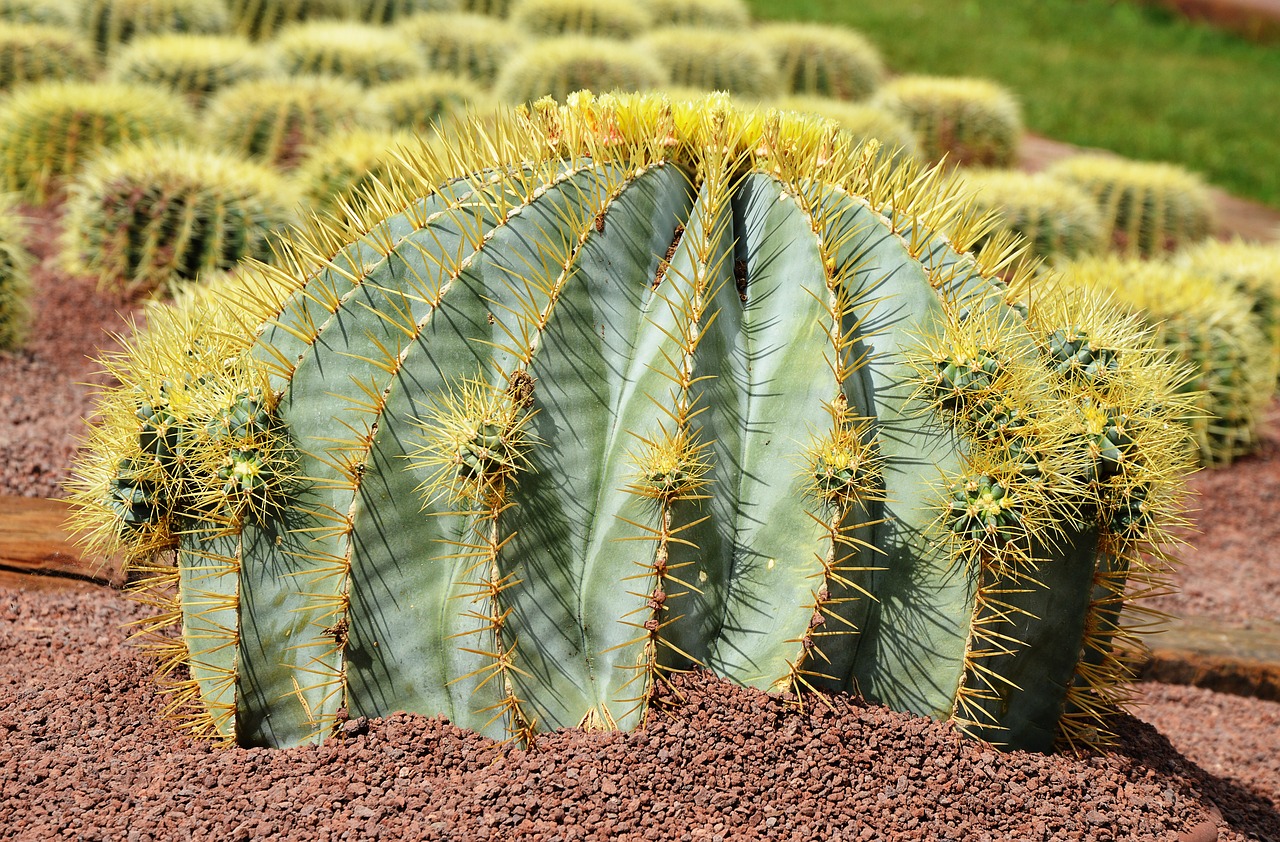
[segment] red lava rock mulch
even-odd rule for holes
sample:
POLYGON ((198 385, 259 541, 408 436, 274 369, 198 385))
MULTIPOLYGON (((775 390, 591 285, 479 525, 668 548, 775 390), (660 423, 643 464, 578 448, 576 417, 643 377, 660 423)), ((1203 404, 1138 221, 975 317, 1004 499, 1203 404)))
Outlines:
MULTIPOLYGON (((1119 721, 1123 741, 1115 752, 1084 758, 998 752, 937 723, 842 698, 801 711, 786 700, 734 687, 701 674, 678 680, 685 701, 670 700, 645 728, 632 733, 559 732, 541 738, 535 751, 507 750, 435 718, 404 714, 348 725, 351 735, 320 747, 280 750, 221 748, 188 737, 155 714, 165 703, 155 688, 151 668, 125 640, 121 625, 142 611, 114 591, 78 586, 62 591, 0 593, 0 835, 21 840, 58 839, 341 839, 916 839, 1123 840, 1280 839, 1280 819, 1271 803, 1280 793, 1278 772, 1240 749, 1222 754, 1236 774, 1213 774, 1185 759, 1155 728, 1129 716, 1119 721)), ((1218 705, 1218 725, 1248 742, 1253 723, 1218 705)), ((1264 707, 1274 724, 1280 705, 1264 707)))

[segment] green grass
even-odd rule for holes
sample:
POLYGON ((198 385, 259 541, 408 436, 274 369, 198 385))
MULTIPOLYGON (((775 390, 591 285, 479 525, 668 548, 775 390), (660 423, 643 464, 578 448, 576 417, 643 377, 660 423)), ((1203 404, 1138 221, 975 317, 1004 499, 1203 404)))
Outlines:
POLYGON ((895 72, 986 76, 1007 85, 1019 95, 1029 130, 1072 143, 1109 149, 1132 158, 1175 162, 1203 174, 1209 181, 1232 192, 1280 208, 1280 47, 1254 44, 1222 32, 1176 19, 1167 12, 1112 0, 748 0, 757 17, 826 21, 855 27, 876 43, 895 72))

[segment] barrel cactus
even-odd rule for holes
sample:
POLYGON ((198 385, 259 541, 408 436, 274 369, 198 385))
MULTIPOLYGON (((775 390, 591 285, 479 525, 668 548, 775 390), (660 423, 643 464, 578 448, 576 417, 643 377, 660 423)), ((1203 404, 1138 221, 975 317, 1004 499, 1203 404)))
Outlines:
POLYGON ((581 36, 561 36, 532 42, 506 64, 495 82, 494 93, 499 100, 514 104, 533 101, 544 96, 563 98, 573 92, 594 86, 604 90, 636 91, 657 88, 668 82, 665 70, 646 50, 631 43, 581 36))
POLYGON ((461 0, 357 0, 356 4, 360 19, 375 24, 388 24, 421 12, 452 12, 461 10, 461 0))
POLYGON ((126 292, 162 290, 169 291, 213 273, 228 270, 246 257, 270 258, 270 237, 292 223, 297 196, 282 177, 269 168, 234 156, 201 148, 174 144, 144 144, 126 147, 93 160, 68 188, 62 244, 63 258, 73 273, 95 278, 100 287, 126 292))
POLYGON ((67 27, 75 27, 77 20, 78 0, 0 0, 0 20, 26 24, 40 24, 67 27))
POLYGON ((646 4, 653 15, 653 19, 666 25, 698 27, 702 28, 744 30, 751 25, 750 11, 744 0, 647 0, 646 4))
POLYGON ((179 634, 156 639, 166 663, 190 668, 176 689, 197 730, 246 744, 286 745, 326 739, 345 718, 404 709, 443 716, 488 735, 529 740, 554 727, 633 728, 669 672, 701 665, 737 683, 776 690, 851 690, 904 710, 952 720, 968 733, 1016 748, 1098 741, 1126 677, 1122 595, 1160 579, 1160 538, 1177 515, 1184 443, 1173 369, 1152 352, 1136 326, 1090 295, 1024 290, 1026 276, 1003 281, 1008 248, 964 251, 982 227, 962 211, 941 174, 894 167, 849 143, 828 123, 776 112, 738 112, 716 97, 680 105, 650 94, 599 98, 579 92, 564 107, 545 100, 410 159, 412 175, 371 202, 363 221, 318 226, 282 244, 283 258, 177 309, 153 313, 130 351, 107 360, 120 385, 107 393, 74 485, 79 519, 97 548, 123 547, 179 634))
POLYGON ((92 46, 75 32, 61 27, 44 25, 11 23, 0 21, 0 91, 7 91, 20 84, 44 80, 82 79, 91 75, 97 70, 97 59, 92 46))
POLYGON ((466 76, 487 87, 493 85, 502 67, 513 54, 519 52, 528 39, 527 34, 505 20, 472 13, 441 13, 416 14, 398 24, 396 28, 422 49, 432 70, 466 76))
POLYGON ((24 243, 27 226, 15 196, 0 194, 0 352, 20 348, 28 336, 32 311, 31 307, 32 287, 30 272, 35 261, 24 243))
POLYGON ((653 20, 646 5, 638 0, 516 0, 510 10, 511 23, 536 37, 550 37, 573 34, 620 40, 630 39, 652 27, 653 20))
POLYGON ((414 44, 389 27, 346 21, 317 20, 291 25, 280 33, 272 46, 279 66, 287 73, 295 76, 328 75, 349 79, 366 87, 418 76, 426 72, 427 64, 414 44))
POLYGON ((755 32, 773 57, 781 75, 783 88, 795 94, 826 97, 843 100, 862 100, 871 96, 884 80, 885 69, 878 51, 872 43, 856 31, 830 24, 786 22, 761 25, 755 32))
POLYGON ((229 0, 226 4, 230 13, 231 26, 234 32, 254 40, 266 40, 274 37, 281 28, 297 21, 340 18, 356 18, 359 12, 358 0, 229 0))
POLYGON ((767 98, 784 93, 781 78, 768 49, 758 40, 736 31, 707 29, 685 26, 667 26, 652 31, 638 41, 640 49, 652 55, 666 70, 672 84, 710 91, 722 91, 745 98, 767 98))
POLYGON ((104 57, 134 38, 149 34, 176 32, 199 34, 221 34, 228 31, 230 21, 225 3, 206 0, 86 0, 81 5, 79 25, 95 44, 99 53, 104 57))
POLYGON ((789 96, 772 101, 777 107, 832 120, 842 129, 858 141, 876 139, 881 145, 881 154, 902 162, 922 160, 918 141, 909 124, 899 116, 882 107, 867 103, 855 102, 812 96, 789 96))
POLYGON ((959 77, 903 76, 884 84, 878 97, 879 103, 908 119, 919 138, 926 158, 933 163, 945 159, 951 164, 999 167, 1011 165, 1015 160, 1022 129, 1021 111, 1016 99, 1009 90, 989 80, 959 77))
POLYGON ((1045 174, 1031 174, 1014 170, 968 170, 963 176, 965 186, 973 193, 976 207, 983 212, 996 211, 1001 215, 1002 227, 1015 231, 1027 241, 1030 255, 1047 260, 1070 259, 1100 252, 1104 247, 1102 219, 1090 195, 1076 187, 1045 174))
POLYGON ((275 71, 275 65, 265 52, 243 37, 228 35, 206 35, 176 33, 137 38, 112 56, 108 66, 109 77, 119 82, 159 86, 184 95, 193 106, 200 107, 216 92, 239 82, 267 77, 275 71))
POLYGON ((400 150, 411 147, 414 135, 408 132, 358 130, 333 135, 316 147, 293 175, 302 192, 303 206, 308 213, 338 215, 343 206, 363 200, 372 187, 374 181, 392 181, 402 168, 399 159, 400 150))
POLYGON ((376 87, 369 93, 386 116, 393 128, 421 132, 461 115, 469 108, 482 109, 489 104, 490 96, 473 80, 450 73, 429 73, 418 77, 376 87))
POLYGON ((1058 161, 1045 170, 1051 175, 1081 188, 1092 196, 1103 218, 1104 236, 1115 250, 1127 256, 1157 256, 1203 240, 1212 234, 1214 219, 1214 202, 1207 186, 1199 176, 1177 165, 1135 161, 1108 155, 1081 154, 1058 161))

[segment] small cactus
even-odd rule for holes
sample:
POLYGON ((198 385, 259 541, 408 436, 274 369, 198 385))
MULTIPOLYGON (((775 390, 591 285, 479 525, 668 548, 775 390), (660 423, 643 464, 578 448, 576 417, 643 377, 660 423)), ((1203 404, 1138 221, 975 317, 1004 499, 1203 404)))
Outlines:
POLYGON ((25 246, 27 226, 16 197, 12 195, 0 195, 0 353, 22 347, 29 333, 32 293, 31 270, 35 260, 25 246))
POLYGON ((356 0, 359 18, 368 23, 381 25, 390 24, 418 13, 427 12, 455 12, 461 10, 461 0, 356 0))
POLYGON ((538 38, 574 35, 620 40, 633 38, 652 27, 653 20, 646 6, 639 0, 515 0, 510 10, 509 18, 514 25, 538 38))
POLYGON ((373 189, 374 181, 392 182, 405 167, 399 162, 398 151, 413 146, 414 135, 408 132, 356 130, 332 136, 316 147, 294 174, 295 181, 300 185, 305 210, 311 214, 339 216, 343 206, 358 202, 373 189))
POLYGON ((38 24, 71 28, 77 26, 78 0, 0 0, 0 20, 23 24, 38 24))
POLYGON ((92 45, 75 33, 61 27, 30 24, 15 24, 0 21, 0 91, 7 91, 18 85, 31 82, 82 79, 90 76, 97 70, 97 62, 92 45))
POLYGON ((512 55, 519 52, 528 40, 526 34, 505 20, 472 13, 424 13, 404 19, 396 28, 422 49, 432 70, 469 77, 485 87, 493 85, 501 68, 512 55))
POLYGON ((370 94, 379 108, 385 112, 392 127, 417 132, 425 132, 430 128, 462 114, 468 107, 483 109, 489 101, 489 95, 471 79, 447 73, 430 73, 415 78, 380 86, 371 90, 370 94))
POLYGON ((760 41, 735 31, 703 29, 691 27, 666 27, 652 31, 638 42, 639 49, 654 56, 669 75, 671 84, 711 91, 723 91, 738 97, 762 99, 779 95, 782 91, 781 80, 768 51, 760 41))
POLYGON ((904 76, 890 81, 882 88, 879 102, 907 119, 920 139, 922 149, 928 161, 937 162, 946 159, 951 165, 1008 166, 1014 162, 1022 129, 1020 107, 1011 92, 996 83, 982 79, 917 76, 904 76))
POLYGON ((275 66, 267 54, 242 37, 227 35, 201 35, 178 33, 138 38, 112 56, 108 66, 108 74, 114 81, 159 86, 183 95, 198 109, 216 92, 239 82, 264 78, 275 72, 275 66))
POLYGON ((639 91, 660 87, 668 81, 663 67, 643 49, 630 43, 577 36, 564 36, 532 42, 504 67, 494 86, 494 93, 500 100, 514 104, 533 101, 544 96, 563 99, 573 92, 593 87, 602 90, 639 91))
POLYGON ((673 671, 703 666, 732 681, 781 692, 860 690, 868 699, 953 722, 963 732, 1010 747, 1036 749, 1101 741, 1127 681, 1125 596, 1161 583, 1161 543, 1178 518, 1187 444, 1175 373, 1135 324, 1097 297, 1003 278, 1007 248, 966 252, 984 225, 964 212, 943 174, 879 162, 825 122, 778 112, 739 112, 719 97, 674 104, 659 96, 576 96, 563 108, 548 101, 459 131, 454 142, 406 154, 406 178, 374 192, 355 218, 321 221, 285 241, 275 266, 256 266, 188 304, 148 314, 147 329, 107 364, 114 379, 73 484, 78 517, 97 548, 120 547, 132 567, 142 567, 174 633, 155 638, 167 665, 186 665, 177 703, 196 731, 247 744, 286 745, 329 740, 341 718, 413 710, 499 737, 536 741, 539 732, 565 727, 630 728, 643 721, 652 692, 673 671))
POLYGON ((710 29, 744 30, 751 25, 751 16, 749 8, 743 0, 647 0, 647 5, 655 21, 664 25, 710 29))
POLYGON ((227 149, 254 157, 284 169, 297 166, 312 146, 332 133, 363 127, 385 126, 385 117, 369 100, 368 94, 354 82, 331 77, 296 77, 282 80, 270 79, 243 82, 225 89, 208 104, 204 124, 205 131, 227 149))
POLYGON ((1101 217, 1091 197, 1080 189, 1044 174, 1032 174, 1011 170, 970 170, 963 173, 963 183, 973 194, 976 208, 983 212, 1000 212, 1001 228, 1015 231, 1028 243, 1030 256, 1049 260, 1072 259, 1103 251, 1104 240, 1101 217))
POLYGON ((1105 292, 1148 324, 1163 347, 1192 372, 1185 389, 1194 392, 1200 411, 1189 419, 1202 464, 1220 468, 1253 451, 1259 443, 1257 427, 1274 392, 1275 375, 1269 343, 1252 318, 1246 301, 1212 277, 1175 267, 1165 260, 1142 260, 1109 256, 1078 260, 1062 267, 1069 284, 1105 292))
POLYGON ((1113 156, 1087 154, 1070 157, 1053 164, 1046 170, 1053 176, 1081 188, 1092 196, 1102 215, 1105 238, 1119 253, 1130 256, 1156 256, 1205 239, 1212 231, 1214 205, 1208 188, 1198 176, 1176 165, 1133 161, 1113 156))
POLYGON ((80 11, 79 25, 94 43, 100 55, 106 56, 134 38, 144 35, 174 32, 198 34, 222 34, 228 31, 230 21, 224 3, 207 0, 85 0, 80 11))
POLYGON ((144 86, 77 82, 48 82, 21 87, 0 104, 0 191, 18 191, 31 203, 42 203, 58 194, 65 179, 75 174, 85 160, 105 149, 133 141, 184 137, 191 131, 194 116, 184 100, 172 93, 144 86))
POLYGON ((822 97, 806 96, 789 96, 774 101, 779 108, 820 117, 831 120, 858 142, 874 139, 881 144, 881 154, 899 163, 910 161, 918 162, 922 160, 918 141, 909 124, 896 114, 882 107, 866 103, 856 103, 822 97))
POLYGON ((762 25, 755 30, 756 35, 770 52, 781 75, 783 89, 794 94, 855 101, 869 98, 880 87, 885 75, 883 62, 875 46, 858 32, 831 24, 787 22, 762 25))
POLYGON ((230 155, 189 146, 145 144, 122 148, 96 159, 69 185, 62 242, 63 260, 73 274, 93 277, 100 287, 128 293, 159 290, 168 292, 213 273, 229 270, 245 257, 266 260, 271 254, 269 238, 292 223, 296 195, 283 178, 268 168, 230 155))
POLYGON ((352 80, 366 87, 418 76, 426 72, 427 64, 415 45, 392 28, 348 21, 320 20, 294 24, 281 31, 273 45, 273 52, 280 67, 287 73, 294 76, 328 75, 352 80))
POLYGON ((309 20, 343 18, 357 18, 359 11, 358 0, 227 0, 233 32, 254 40, 267 40, 273 38, 283 27, 296 22, 309 20))

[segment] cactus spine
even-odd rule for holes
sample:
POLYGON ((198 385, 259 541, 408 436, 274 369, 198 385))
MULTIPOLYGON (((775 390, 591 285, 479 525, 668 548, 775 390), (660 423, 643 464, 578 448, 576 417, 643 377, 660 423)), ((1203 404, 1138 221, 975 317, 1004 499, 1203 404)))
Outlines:
POLYGON ((34 259, 25 246, 26 224, 14 195, 0 195, 0 352, 20 348, 26 340, 30 327, 32 286, 30 274, 34 259))
POLYGON ((778 107, 831 120, 858 143, 873 139, 882 144, 882 153, 901 163, 922 160, 918 141, 909 124, 891 111, 878 106, 864 103, 854 103, 822 97, 806 96, 789 96, 774 101, 778 107))
POLYGON ((538 729, 631 727, 644 716, 650 689, 669 671, 700 663, 737 682, 770 689, 850 689, 1015 747, 1095 738, 1125 676, 1114 605, 1159 575, 1144 551, 1176 517, 1182 438, 1171 369, 1144 346, 1140 330, 1091 298, 1022 297, 1025 274, 1004 285, 1010 242, 964 253, 982 228, 960 209, 941 174, 894 168, 844 141, 829 124, 776 113, 740 113, 719 98, 673 105, 658 96, 576 97, 563 108, 547 101, 410 158, 415 174, 370 202, 362 222, 319 226, 287 245, 281 269, 261 268, 201 302, 163 317, 110 367, 122 386, 108 396, 75 487, 82 522, 102 545, 122 544, 135 561, 176 546, 178 561, 155 578, 177 586, 183 637, 162 644, 191 671, 184 698, 199 702, 194 724, 229 739, 280 745, 325 739, 343 706, 355 716, 405 709, 441 714, 485 733, 531 740, 538 729))

